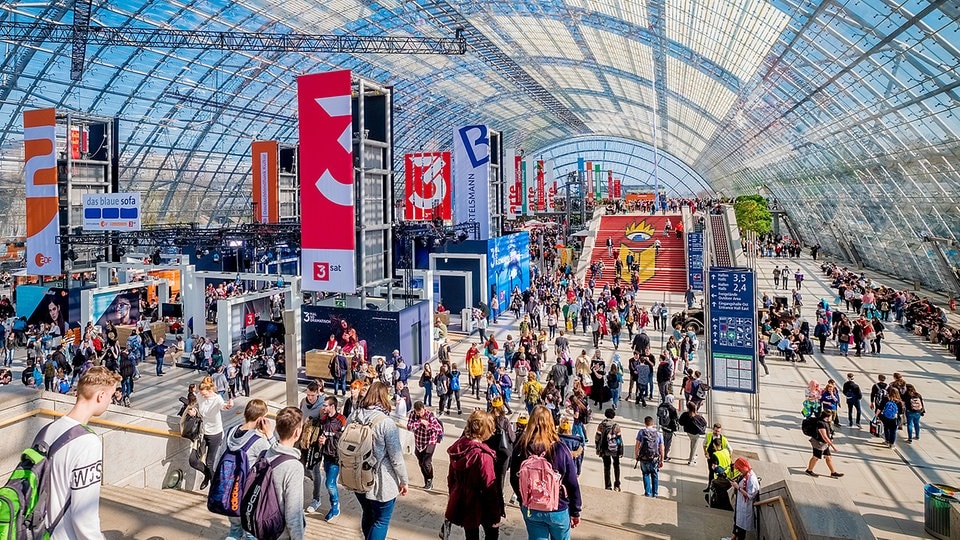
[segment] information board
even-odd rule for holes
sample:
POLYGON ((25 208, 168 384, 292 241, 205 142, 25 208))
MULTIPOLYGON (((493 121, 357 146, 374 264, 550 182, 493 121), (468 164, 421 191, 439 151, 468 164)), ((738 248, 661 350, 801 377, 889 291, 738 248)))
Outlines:
POLYGON ((687 263, 688 285, 695 291, 704 291, 703 262, 703 232, 689 232, 687 235, 687 263))
POLYGON ((743 268, 712 267, 708 273, 710 321, 707 331, 711 346, 711 388, 717 390, 756 393, 756 351, 757 339, 755 277, 752 270, 743 268))

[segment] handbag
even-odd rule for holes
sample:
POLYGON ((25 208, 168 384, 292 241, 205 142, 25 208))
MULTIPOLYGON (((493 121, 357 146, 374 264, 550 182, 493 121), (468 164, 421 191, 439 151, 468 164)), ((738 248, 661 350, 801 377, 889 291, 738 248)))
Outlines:
POLYGON ((871 435, 878 436, 878 437, 882 436, 881 427, 881 423, 879 417, 874 417, 870 422, 870 431, 871 435))

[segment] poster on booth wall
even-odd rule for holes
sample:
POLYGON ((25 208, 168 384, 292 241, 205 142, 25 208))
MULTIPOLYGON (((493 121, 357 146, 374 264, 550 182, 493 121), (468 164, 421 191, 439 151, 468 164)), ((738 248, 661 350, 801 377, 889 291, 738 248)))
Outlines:
POLYGON ((246 344, 256 336, 256 329, 257 321, 270 321, 271 311, 271 297, 263 297, 232 305, 229 319, 231 338, 231 353, 247 349, 246 344))
POLYGON ((454 130, 454 176, 453 219, 456 224, 475 222, 479 225, 479 240, 484 240, 490 237, 489 189, 490 153, 489 131, 486 125, 467 125, 454 130))
POLYGON ((438 218, 445 220, 451 220, 451 152, 419 152, 405 155, 405 183, 404 220, 432 220, 438 218))
POLYGON ((82 195, 83 231, 141 231, 141 201, 139 193, 87 193, 82 195))
POLYGON ((103 327, 108 321, 116 326, 123 325, 132 325, 138 323, 140 316, 140 300, 145 289, 136 288, 115 292, 94 293, 91 298, 92 318, 97 326, 103 327))
POLYGON ((366 360, 375 355, 389 356, 394 349, 399 349, 399 312, 364 310, 318 305, 302 305, 302 343, 304 353, 315 349, 326 350, 332 338, 334 345, 342 347, 346 356, 352 356, 356 350, 362 351, 366 360))
POLYGON ((42 324, 56 325, 60 330, 61 336, 66 334, 71 322, 76 322, 79 318, 79 304, 72 308, 69 292, 62 288, 52 288, 40 285, 21 285, 16 288, 16 317, 25 317, 28 325, 38 326, 42 324))
POLYGON ((254 218, 257 223, 279 223, 279 185, 278 142, 274 140, 268 141, 254 141, 251 146, 253 175, 252 186, 254 209, 254 218))
POLYGON ((491 239, 488 246, 487 269, 487 275, 490 298, 496 295, 501 312, 508 310, 511 291, 518 286, 522 292, 530 286, 530 249, 529 232, 524 231, 491 239))
POLYGON ((24 111, 24 167, 27 229, 26 246, 26 263, 27 273, 33 275, 59 275, 63 272, 59 245, 57 239, 60 233, 59 200, 57 180, 56 147, 55 127, 56 123, 56 113, 54 108, 24 111))
POLYGON ((351 293, 356 292, 354 182, 352 132, 352 87, 350 70, 343 70, 302 76, 297 78, 300 146, 301 232, 301 265, 302 289, 309 291, 351 293))

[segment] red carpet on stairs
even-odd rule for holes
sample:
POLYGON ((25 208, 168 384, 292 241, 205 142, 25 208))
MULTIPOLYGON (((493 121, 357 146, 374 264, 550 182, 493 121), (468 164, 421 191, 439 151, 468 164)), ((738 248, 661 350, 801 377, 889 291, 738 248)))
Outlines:
MULTIPOLYGON (((630 278, 626 263, 627 255, 632 252, 636 262, 640 267, 640 289, 673 292, 685 292, 687 285, 684 240, 676 238, 676 232, 671 230, 669 236, 662 235, 668 219, 674 227, 682 220, 680 214, 655 215, 628 215, 602 216, 594 248, 591 254, 591 264, 602 260, 605 266, 602 276, 597 278, 596 285, 600 289, 606 284, 612 285, 615 272, 615 259, 620 258, 624 263, 623 280, 629 284, 630 278), (613 239, 613 256, 608 255, 607 238, 613 239), (657 238, 661 241, 661 250, 656 254, 654 242, 657 238)), ((591 276, 588 270, 587 279, 591 276)))

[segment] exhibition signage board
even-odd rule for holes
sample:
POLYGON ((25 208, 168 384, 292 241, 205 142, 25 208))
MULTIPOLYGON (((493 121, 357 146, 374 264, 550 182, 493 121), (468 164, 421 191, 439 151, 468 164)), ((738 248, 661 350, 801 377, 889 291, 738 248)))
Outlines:
POLYGON ((711 388, 715 390, 751 393, 756 393, 756 350, 757 340, 755 276, 752 269, 712 267, 708 274, 709 289, 708 294, 710 320, 706 331, 710 342, 711 388))
POLYGON ((405 179, 404 220, 431 220, 438 218, 445 220, 451 219, 451 152, 416 152, 404 156, 405 179))
POLYGON ((253 172, 252 187, 254 207, 254 218, 257 223, 279 223, 279 199, 278 195, 279 187, 278 145, 277 141, 254 141, 251 146, 252 152, 252 168, 253 172))
POLYGON ((58 185, 57 184, 56 141, 55 135, 56 117, 55 108, 24 111, 24 165, 27 231, 26 243, 27 273, 33 275, 59 275, 63 272, 59 245, 57 241, 60 230, 58 185))
POLYGON ((298 100, 300 147, 301 205, 301 261, 302 289, 310 291, 352 293, 356 292, 354 185, 352 127, 351 72, 346 70, 298 76, 298 100))
POLYGON ((83 231, 141 231, 141 201, 139 193, 87 193, 82 195, 83 223, 83 231))
POLYGON ((704 258, 703 241, 703 232, 690 232, 686 234, 687 244, 687 259, 688 285, 695 291, 703 291, 703 262, 704 258))
POLYGON ((490 161, 490 141, 488 128, 484 125, 468 125, 456 129, 454 133, 454 183, 453 216, 455 224, 474 222, 479 223, 479 239, 484 240, 490 237, 489 187, 490 161))

